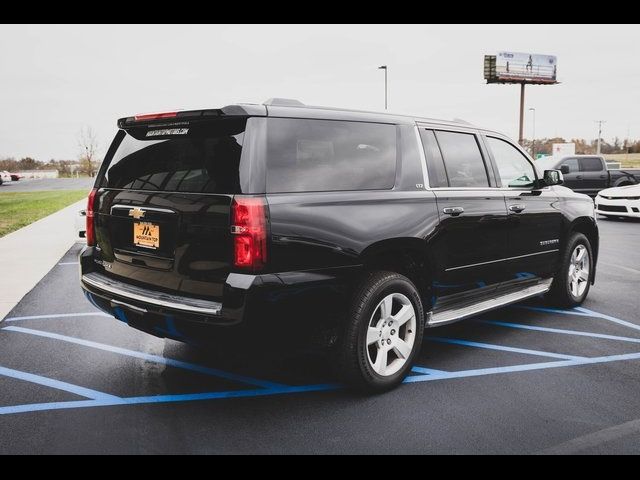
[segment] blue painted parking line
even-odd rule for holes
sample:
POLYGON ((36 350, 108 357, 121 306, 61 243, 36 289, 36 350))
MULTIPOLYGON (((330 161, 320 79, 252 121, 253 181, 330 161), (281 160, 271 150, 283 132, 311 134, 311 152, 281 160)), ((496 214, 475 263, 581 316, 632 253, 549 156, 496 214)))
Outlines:
MULTIPOLYGON (((294 386, 289 386, 234 374, 199 365, 149 354, 54 333, 8 325, 2 330, 40 336, 133 357, 260 387, 256 389, 186 394, 169 394, 123 398, 40 376, 0 367, 0 374, 80 395, 87 398, 86 400, 32 404, 0 407, 0 414, 9 414, 66 409, 90 408, 104 406, 176 403, 221 399, 261 397, 275 395, 340 390, 342 386, 329 384, 294 386)), ((451 372, 416 366, 411 370, 418 375, 407 377, 404 384, 474 377, 507 373, 532 371, 574 366, 601 364, 620 361, 640 360, 640 353, 605 356, 590 358, 448 338, 430 337, 431 341, 555 358, 560 360, 554 361, 501 367, 466 370, 451 372)), ((498 326, 563 334, 578 335, 636 343, 640 343, 640 339, 595 333, 485 320, 475 321, 498 326)), ((538 311, 599 318, 640 330, 638 325, 585 309, 560 310, 537 307, 518 307, 538 311)), ((6 320, 13 321, 89 316, 110 316, 99 312, 15 317, 6 320)))
POLYGON ((548 313, 568 315, 580 316, 589 317, 593 317, 593 315, 573 309, 559 309, 544 307, 538 307, 523 305, 514 305, 509 308, 522 309, 539 312, 548 313))
POLYGON ((604 319, 623 326, 636 330, 640 330, 640 325, 635 324, 615 317, 590 310, 583 307, 577 307, 573 309, 565 309, 567 310, 542 307, 522 306, 515 305, 511 308, 518 308, 549 313, 580 316, 604 319))
POLYGON ((445 371, 433 369, 416 366, 412 367, 412 372, 415 373, 426 375, 437 375, 449 373, 445 371))
POLYGON ((83 387, 34 374, 2 367, 0 367, 0 376, 8 377, 67 392, 72 393, 87 398, 95 400, 100 400, 121 401, 120 397, 108 394, 83 387))
POLYGON ((122 398, 89 400, 82 401, 53 402, 38 404, 28 404, 4 407, 0 407, 0 415, 56 410, 127 405, 157 404, 166 403, 180 403, 221 399, 261 397, 287 394, 317 392, 339 390, 341 386, 330 384, 297 386, 269 389, 243 390, 170 395, 160 395, 122 398))
POLYGON ((627 321, 622 320, 618 318, 597 312, 581 307, 577 307, 575 310, 583 314, 590 316, 604 319, 623 326, 636 330, 640 330, 640 325, 635 324, 627 321))
POLYGON ((61 314, 41 315, 29 316, 13 317, 5 318, 4 322, 16 322, 29 320, 54 319, 64 318, 83 317, 106 317, 113 318, 112 316, 105 313, 96 311, 96 312, 73 313, 61 314))
POLYGON ((54 333, 14 326, 10 326, 2 329, 4 331, 18 332, 48 338, 53 339, 110 352, 169 366, 184 369, 241 383, 244 383, 265 388, 284 388, 288 386, 276 383, 260 380, 253 378, 182 361, 176 360, 142 352, 122 348, 54 333))
POLYGON ((453 344, 472 347, 517 353, 532 355, 569 360, 580 359, 584 358, 584 357, 534 350, 483 343, 456 339, 437 337, 427 337, 426 340, 442 343, 453 344))
POLYGON ((122 405, 122 401, 118 403, 114 402, 95 400, 82 400, 78 401, 60 402, 55 402, 35 404, 28 404, 0 407, 0 415, 5 415, 43 411, 47 411, 63 409, 80 408, 87 408, 99 406, 103 404, 122 405))
POLYGON ((574 360, 568 360, 519 365, 504 367, 487 368, 481 369, 459 371, 436 375, 411 376, 405 379, 404 383, 414 383, 449 379, 475 377, 498 374, 541 370, 555 368, 585 365, 592 365, 631 360, 640 360, 640 353, 627 354, 588 358, 578 358, 574 360))
MULTIPOLYGON (((342 388, 336 385, 319 385, 238 391, 215 392, 195 394, 167 395, 161 395, 142 397, 104 399, 89 401, 63 402, 0 407, 0 414, 24 413, 34 411, 84 408, 106 406, 141 404, 176 403, 220 399, 257 397, 284 394, 330 391, 342 388)), ((468 370, 428 375, 409 376, 404 380, 405 384, 461 378, 466 378, 508 373, 531 371, 582 365, 591 365, 630 360, 640 360, 640 353, 629 354, 590 358, 585 358, 502 367, 468 370)))
POLYGON ((542 327, 530 325, 505 322, 500 321, 480 320, 476 320, 476 322, 486 324, 510 328, 527 330, 571 335, 605 339, 612 340, 634 343, 640 343, 640 338, 635 338, 619 336, 572 330, 561 329, 546 327, 542 327))

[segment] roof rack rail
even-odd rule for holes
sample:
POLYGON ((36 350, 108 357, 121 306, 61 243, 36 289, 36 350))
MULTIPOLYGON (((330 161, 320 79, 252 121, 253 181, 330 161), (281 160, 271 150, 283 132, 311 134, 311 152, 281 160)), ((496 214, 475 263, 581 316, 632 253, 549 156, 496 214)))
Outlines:
POLYGON ((270 106, 304 106, 304 104, 298 100, 294 99, 280 98, 270 98, 263 103, 263 105, 270 106))
POLYGON ((472 123, 467 121, 463 119, 458 118, 454 118, 452 121, 456 123, 464 124, 466 125, 473 126, 473 124, 472 123))

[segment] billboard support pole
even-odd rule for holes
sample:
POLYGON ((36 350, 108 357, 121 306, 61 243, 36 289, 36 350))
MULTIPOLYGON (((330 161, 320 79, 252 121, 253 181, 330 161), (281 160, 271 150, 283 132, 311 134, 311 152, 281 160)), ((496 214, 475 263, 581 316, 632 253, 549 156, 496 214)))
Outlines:
POLYGON ((525 92, 525 83, 523 82, 521 83, 520 98, 520 106, 519 129, 519 144, 524 147, 524 114, 525 92))

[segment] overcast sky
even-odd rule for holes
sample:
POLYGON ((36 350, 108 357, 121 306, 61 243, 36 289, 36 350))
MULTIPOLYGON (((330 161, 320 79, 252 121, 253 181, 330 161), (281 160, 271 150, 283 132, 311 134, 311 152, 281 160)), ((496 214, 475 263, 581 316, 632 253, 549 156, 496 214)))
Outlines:
MULTIPOLYGON (((536 136, 596 137, 595 119, 605 119, 603 137, 640 137, 640 30, 635 26, 466 26, 310 26, 4 26, 0 44, 0 158, 31 156, 39 160, 77 158, 77 131, 89 125, 98 133, 102 155, 115 132, 116 118, 137 113, 179 108, 214 108, 237 102, 260 103, 270 97, 296 98, 307 104, 376 110, 384 108, 384 75, 377 67, 385 63, 389 68, 389 111, 446 119, 459 118, 504 132, 517 139, 519 87, 515 85, 486 85, 483 76, 483 56, 505 50, 557 55, 559 86, 527 86, 526 106, 537 108, 536 136)), ((524 131, 529 138, 533 129, 529 111, 524 131)))

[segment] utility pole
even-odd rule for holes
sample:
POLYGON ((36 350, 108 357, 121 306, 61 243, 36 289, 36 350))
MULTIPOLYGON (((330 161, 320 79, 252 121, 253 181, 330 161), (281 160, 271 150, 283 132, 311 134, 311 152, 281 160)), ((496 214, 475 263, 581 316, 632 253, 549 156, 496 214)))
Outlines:
POLYGON ((625 162, 629 161, 628 160, 630 149, 630 126, 629 124, 627 129, 626 144, 626 151, 625 162))
POLYGON ((536 157, 535 138, 536 117, 536 109, 532 107, 527 110, 534 112, 533 113, 533 118, 532 139, 532 156, 535 161, 536 157))
POLYGON ((388 76, 387 78, 388 69, 387 65, 383 65, 377 68, 380 69, 384 70, 385 80, 385 100, 384 102, 385 106, 385 110, 387 110, 388 104, 388 76))
POLYGON ((597 120, 596 123, 598 123, 598 130, 597 149, 597 154, 600 155, 601 151, 601 144, 602 124, 607 122, 603 120, 597 120))

